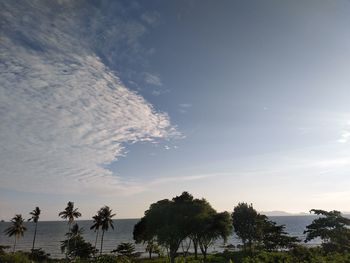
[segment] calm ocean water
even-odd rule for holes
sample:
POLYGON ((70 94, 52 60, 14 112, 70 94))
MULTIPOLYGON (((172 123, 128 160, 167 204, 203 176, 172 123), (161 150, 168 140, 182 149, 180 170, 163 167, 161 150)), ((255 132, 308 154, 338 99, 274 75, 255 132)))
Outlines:
MULTIPOLYGON (((43 221, 38 224, 36 243, 36 248, 42 248, 53 257, 59 258, 64 256, 60 250, 60 241, 64 240, 64 235, 67 231, 67 223, 62 221, 43 221)), ((105 233, 103 251, 107 253, 114 249, 122 242, 133 242, 132 235, 134 225, 138 222, 139 219, 120 219, 118 220, 114 220, 115 230, 110 229, 109 231, 105 233)), ((270 219, 280 224, 286 225, 286 230, 290 235, 297 236, 301 239, 304 238, 303 232, 306 226, 311 223, 315 216, 281 216, 279 217, 270 217, 270 219)), ((31 248, 34 230, 34 223, 25 223, 28 229, 18 243, 16 248, 19 250, 29 251, 31 248)), ((84 227, 84 233, 83 235, 86 240, 94 244, 95 240, 95 232, 89 228, 93 222, 89 220, 77 221, 80 227, 84 227)), ((13 238, 9 238, 3 233, 4 229, 8 227, 10 223, 6 222, 0 222, 0 245, 13 245, 14 240, 13 238)), ((221 251, 223 243, 219 239, 212 248, 212 251, 221 251)), ((236 245, 240 243, 238 239, 233 234, 228 240, 227 244, 232 244, 236 245)), ((141 245, 136 245, 137 251, 144 252, 144 247, 141 245)), ((319 243, 319 239, 310 244, 315 245, 319 243)), ((97 247, 99 247, 99 243, 98 241, 97 247)))

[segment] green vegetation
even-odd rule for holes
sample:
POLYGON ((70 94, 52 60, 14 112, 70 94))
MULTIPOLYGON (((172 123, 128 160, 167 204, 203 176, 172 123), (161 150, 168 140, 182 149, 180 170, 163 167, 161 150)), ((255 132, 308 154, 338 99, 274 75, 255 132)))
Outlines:
POLYGON ((317 237, 321 238, 323 242, 322 245, 325 251, 332 252, 345 252, 350 251, 350 228, 349 230, 350 223, 350 219, 343 217, 339 211, 332 211, 328 212, 323 210, 316 210, 314 209, 309 212, 313 212, 314 214, 322 216, 322 217, 316 219, 308 226, 304 232, 307 236, 305 242, 307 242, 317 237))
POLYGON ((135 252, 135 245, 131 243, 127 242, 122 242, 124 243, 119 244, 117 248, 116 249, 111 251, 113 253, 118 253, 116 254, 124 256, 128 257, 132 257, 135 252))
POLYGON ((227 212, 221 213, 216 212, 205 199, 194 199, 193 196, 186 192, 183 192, 182 195, 175 197, 171 200, 165 199, 151 205, 149 209, 145 213, 144 217, 135 225, 134 232, 134 238, 136 242, 154 243, 156 239, 158 244, 164 247, 168 252, 171 263, 174 263, 179 250, 180 245, 187 240, 192 240, 196 250, 198 245, 205 259, 207 255, 207 249, 215 240, 221 237, 225 240, 231 233, 231 223, 229 214, 227 212))
MULTIPOLYGON (((74 207, 74 203, 70 201, 67 204, 67 206, 64 211, 60 212, 59 215, 62 219, 68 220, 68 233, 72 232, 71 231, 71 226, 75 219, 81 217, 81 214, 76 207, 76 210, 74 207)), ((69 241, 70 243, 70 239, 68 237, 67 243, 67 247, 70 248, 69 241)), ((68 258, 68 251, 70 250, 65 250, 66 252, 66 258, 68 258)))
POLYGON ((285 225, 278 225, 274 222, 269 220, 266 216, 258 213, 253 207, 253 206, 246 203, 239 203, 234 209, 232 216, 233 227, 237 235, 242 241, 244 250, 252 253, 256 250, 261 250, 274 251, 286 249, 290 249, 296 246, 301 241, 294 237, 288 236, 284 229, 285 229, 285 225))
POLYGON ((21 215, 16 215, 11 219, 11 224, 4 232, 7 236, 15 237, 12 253, 7 253, 8 246, 0 246, 0 262, 12 263, 47 262, 59 262, 106 263, 110 262, 127 263, 268 263, 343 263, 350 262, 350 219, 346 218, 338 211, 311 210, 310 212, 319 216, 305 230, 306 237, 305 243, 319 237, 322 241, 322 245, 318 247, 307 247, 302 245, 298 239, 287 234, 284 225, 278 225, 254 209, 252 204, 240 203, 235 207, 231 215, 227 212, 218 213, 205 199, 197 199, 187 192, 170 199, 164 199, 152 204, 141 219, 134 227, 133 236, 136 243, 143 243, 150 258, 140 258, 140 253, 135 251, 135 245, 131 243, 120 243, 115 250, 107 252, 112 254, 102 254, 104 233, 110 228, 114 229, 112 210, 107 206, 101 207, 93 218, 93 223, 90 228, 96 232, 95 245, 85 241, 83 236, 84 230, 74 221, 82 215, 72 202, 68 202, 67 207, 58 215, 62 218, 68 220, 68 231, 65 235, 65 240, 61 241, 61 252, 66 254, 66 259, 52 259, 40 248, 35 250, 36 231, 41 211, 38 206, 30 213, 32 217, 27 221, 34 221, 35 227, 32 248, 30 252, 16 251, 16 244, 18 240, 25 232, 24 220, 21 215), (233 229, 243 244, 233 251, 226 250, 222 253, 208 254, 208 248, 218 239, 226 240, 231 234, 233 229), (100 244, 100 251, 96 248, 100 230, 102 230, 100 244), (158 255, 152 258, 153 253, 158 255))

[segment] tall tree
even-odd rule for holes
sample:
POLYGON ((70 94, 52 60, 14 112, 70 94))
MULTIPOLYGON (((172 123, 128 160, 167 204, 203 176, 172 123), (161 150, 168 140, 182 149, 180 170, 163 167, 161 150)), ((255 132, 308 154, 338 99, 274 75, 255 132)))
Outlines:
MULTIPOLYGON (((71 226, 75 219, 81 217, 81 214, 82 213, 78 212, 78 208, 74 208, 74 202, 69 201, 65 210, 60 212, 59 215, 62 219, 68 220, 68 233, 72 232, 71 231, 71 226)), ((68 238, 68 248, 69 246, 70 238, 69 240, 68 238)), ((67 251, 66 253, 66 257, 68 257, 67 251)))
POLYGON ((100 255, 102 255, 103 243, 103 242, 105 231, 109 231, 108 230, 110 226, 114 231, 113 216, 114 218, 115 214, 112 214, 112 210, 107 206, 105 206, 100 209, 99 213, 101 216, 101 225, 102 233, 101 240, 100 255))
POLYGON ((232 216, 232 221, 234 230, 238 236, 242 241, 244 249, 248 247, 251 252, 253 248, 253 242, 256 238, 257 232, 258 234, 256 221, 259 215, 255 209, 254 209, 252 204, 248 205, 247 203, 239 203, 234 209, 232 216))
POLYGON ((38 207, 36 207, 31 213, 30 211, 31 218, 28 219, 28 221, 33 221, 35 223, 35 227, 33 240, 32 247, 32 251, 34 250, 36 237, 37 232, 37 228, 38 222, 41 212, 40 208, 38 207))
POLYGON ((314 219, 312 223, 306 227, 304 234, 306 234, 305 242, 308 242, 316 238, 321 238, 322 242, 322 247, 327 251, 337 251, 339 252, 350 251, 350 219, 342 216, 341 212, 337 211, 327 211, 321 210, 313 209, 309 212, 321 217, 314 219))
POLYGON ((24 235, 24 233, 27 229, 24 225, 24 219, 23 219, 21 214, 16 214, 11 220, 11 226, 10 226, 4 230, 4 233, 10 237, 13 236, 15 237, 13 249, 13 252, 15 252, 17 241, 20 237, 24 235))
POLYGON ((94 244, 95 249, 96 249, 98 237, 100 228, 102 224, 102 217, 100 211, 102 210, 99 210, 96 215, 95 215, 91 218, 93 218, 93 225, 89 228, 92 229, 96 232, 95 245, 94 244))
POLYGON ((146 211, 144 216, 139 223, 135 225, 134 232, 134 237, 136 241, 140 240, 147 241, 154 239, 156 239, 159 244, 166 248, 169 252, 170 262, 174 263, 177 252, 181 243, 189 234, 188 225, 190 220, 189 216, 191 212, 188 205, 193 201, 193 197, 185 191, 183 194, 172 199, 173 200, 164 199, 150 205, 150 208, 146 211))

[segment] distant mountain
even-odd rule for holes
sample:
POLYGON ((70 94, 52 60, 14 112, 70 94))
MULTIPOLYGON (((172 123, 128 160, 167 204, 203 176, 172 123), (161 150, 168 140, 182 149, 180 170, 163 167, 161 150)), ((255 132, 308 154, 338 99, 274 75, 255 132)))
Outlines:
POLYGON ((266 215, 267 216, 288 216, 295 215, 284 211, 263 211, 259 213, 266 215))

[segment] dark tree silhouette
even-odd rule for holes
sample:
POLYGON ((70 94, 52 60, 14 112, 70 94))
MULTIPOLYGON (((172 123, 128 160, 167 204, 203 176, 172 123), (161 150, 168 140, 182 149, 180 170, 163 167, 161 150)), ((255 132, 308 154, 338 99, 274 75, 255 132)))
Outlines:
POLYGON ((312 223, 306 227, 306 229, 303 233, 307 235, 305 241, 306 243, 317 237, 321 238, 323 242, 322 247, 327 251, 337 251, 339 252, 350 251, 350 219, 342 216, 341 212, 337 211, 327 211, 321 210, 313 209, 309 212, 322 217, 314 219, 312 223))
POLYGON ((94 244, 95 249, 96 249, 98 237, 100 228, 102 225, 102 217, 100 213, 101 210, 99 210, 96 215, 95 215, 91 218, 93 218, 93 225, 89 228, 92 229, 96 232, 95 245, 94 244))
POLYGON ((101 217, 101 227, 102 231, 101 242, 100 251, 100 255, 102 255, 103 243, 103 242, 105 231, 108 231, 109 227, 110 227, 114 230, 113 220, 112 219, 115 215, 116 214, 112 214, 112 210, 107 206, 105 206, 100 209, 99 213, 101 217))
POLYGON ((15 237, 13 249, 13 252, 15 252, 17 241, 20 237, 24 235, 24 233, 27 229, 24 225, 24 219, 23 219, 21 214, 17 214, 16 216, 11 219, 11 226, 10 226, 4 230, 4 233, 10 237, 13 236, 15 237))
POLYGON ((40 208, 38 207, 36 207, 31 213, 30 211, 31 218, 28 219, 28 221, 33 221, 35 223, 35 227, 33 240, 32 247, 32 251, 34 250, 36 237, 37 232, 37 228, 38 222, 41 212, 40 208))
MULTIPOLYGON (((62 219, 68 220, 68 233, 72 232, 71 231, 71 226, 75 219, 81 217, 81 214, 82 213, 78 212, 78 208, 74 208, 74 203, 70 201, 67 204, 67 206, 64 211, 60 212, 59 215, 62 219)), ((70 240, 68 238, 68 248, 69 246, 69 242, 70 240)), ((66 257, 68 257, 67 251, 66 253, 66 257)))

